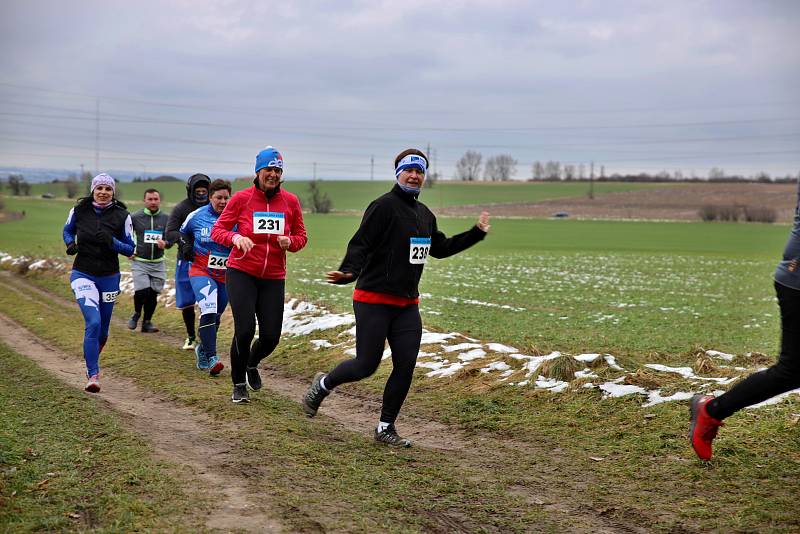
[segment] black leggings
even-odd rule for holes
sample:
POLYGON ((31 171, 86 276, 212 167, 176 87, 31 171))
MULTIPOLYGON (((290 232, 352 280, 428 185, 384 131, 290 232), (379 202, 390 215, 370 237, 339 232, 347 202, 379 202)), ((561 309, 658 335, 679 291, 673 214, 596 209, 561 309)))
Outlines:
POLYGON ((776 283, 775 287, 781 314, 781 351, 777 363, 768 369, 751 375, 724 394, 709 402, 707 409, 712 417, 721 420, 741 409, 758 403, 780 394, 800 387, 800 291, 776 283))
POLYGON ((263 359, 272 353, 279 343, 282 328, 285 288, 285 280, 261 279, 233 268, 227 268, 226 283, 230 305, 234 320, 234 335, 231 346, 231 376, 234 384, 245 384, 246 367, 255 367, 263 359), (255 332, 256 316, 259 324, 259 338, 251 345, 255 332))
POLYGON ((379 304, 371 304, 354 301, 353 306, 356 319, 356 357, 338 364, 325 378, 325 385, 328 390, 344 383, 358 381, 371 375, 376 371, 381 361, 386 339, 391 350, 393 368, 385 387, 380 422, 394 423, 409 391, 419 350, 422 332, 421 319, 417 305, 402 307, 379 304))
POLYGON ((150 321, 157 306, 157 300, 158 294, 151 288, 149 287, 144 289, 139 290, 134 293, 135 314, 139 315, 141 314, 143 307, 144 311, 143 321, 150 321))

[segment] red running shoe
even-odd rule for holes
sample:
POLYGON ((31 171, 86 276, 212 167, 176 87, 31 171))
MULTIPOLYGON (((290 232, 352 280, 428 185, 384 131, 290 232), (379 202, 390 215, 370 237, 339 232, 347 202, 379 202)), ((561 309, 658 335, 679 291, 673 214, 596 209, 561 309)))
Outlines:
POLYGON ((690 426, 688 438, 691 445, 699 458, 706 461, 710 460, 712 456, 712 443, 718 432, 718 428, 724 424, 723 422, 713 418, 708 413, 706 404, 715 397, 708 395, 696 394, 691 398, 690 413, 690 426))
POLYGON ((98 373, 89 377, 86 385, 84 389, 88 392, 95 393, 100 391, 99 377, 98 373))
POLYGON ((224 369, 224 365, 217 356, 212 356, 209 360, 209 374, 212 376, 216 376, 224 369))

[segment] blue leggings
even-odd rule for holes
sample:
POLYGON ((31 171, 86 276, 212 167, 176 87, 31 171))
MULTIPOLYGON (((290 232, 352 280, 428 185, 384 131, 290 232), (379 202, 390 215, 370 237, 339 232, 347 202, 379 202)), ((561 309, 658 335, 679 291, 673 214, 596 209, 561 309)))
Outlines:
POLYGON ((84 356, 87 368, 87 375, 91 376, 99 373, 99 355, 107 341, 110 322, 113 309, 119 293, 120 273, 104 276, 93 276, 73 269, 70 278, 71 286, 85 321, 85 329, 83 346, 84 356))
POLYGON ((228 300, 227 292, 225 283, 216 281, 212 278, 207 276, 189 276, 190 280, 201 315, 199 323, 198 334, 201 342, 200 349, 204 356, 208 357, 217 356, 217 331, 221 316, 227 306, 228 300))

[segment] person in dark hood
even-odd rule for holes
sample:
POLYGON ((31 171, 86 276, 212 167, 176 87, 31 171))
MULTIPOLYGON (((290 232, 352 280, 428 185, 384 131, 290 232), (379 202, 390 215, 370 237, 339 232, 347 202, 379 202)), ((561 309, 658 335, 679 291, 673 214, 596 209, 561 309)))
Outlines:
POLYGON ((195 298, 189 277, 189 268, 193 257, 193 243, 188 241, 186 236, 181 236, 180 229, 188 215, 199 208, 209 204, 209 193, 210 179, 206 174, 196 173, 189 178, 186 186, 187 198, 178 203, 171 212, 166 228, 166 240, 168 247, 178 243, 177 261, 175 272, 175 284, 176 308, 181 310, 187 333, 187 338, 182 347, 185 350, 194 350, 196 346, 195 313, 195 298))

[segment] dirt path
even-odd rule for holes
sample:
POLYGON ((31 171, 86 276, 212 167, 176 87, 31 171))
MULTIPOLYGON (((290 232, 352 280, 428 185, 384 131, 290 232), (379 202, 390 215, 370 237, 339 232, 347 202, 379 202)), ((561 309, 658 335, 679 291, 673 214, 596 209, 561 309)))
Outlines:
MULTIPOLYGON (((204 429, 220 425, 204 414, 178 405, 141 389, 131 380, 104 371, 103 382, 113 384, 98 395, 120 414, 135 432, 147 438, 153 445, 157 456, 169 462, 188 466, 198 480, 186 482, 195 484, 199 481, 211 495, 217 495, 217 503, 213 513, 208 515, 206 522, 207 528, 225 530, 237 529, 252 532, 282 532, 282 525, 261 508, 264 501, 261 497, 253 502, 248 497, 249 491, 240 480, 226 472, 226 464, 230 463, 230 444, 212 438, 204 429)), ((0 332, 0 339, 17 352, 26 356, 70 386, 82 389, 86 379, 73 358, 47 345, 26 329, 0 313, 3 328, 0 332)))
MULTIPOLYGON (((496 481, 498 474, 492 464, 524 456, 533 469, 526 477, 526 484, 509 486, 506 490, 535 507, 540 507, 574 532, 613 533, 642 533, 652 531, 645 526, 652 523, 640 510, 625 510, 613 518, 605 509, 595 510, 575 501, 575 494, 588 484, 588 480, 570 480, 564 468, 571 462, 565 453, 532 443, 497 437, 488 434, 468 435, 459 429, 424 418, 404 417, 404 428, 413 429, 409 435, 417 446, 438 450, 450 460, 463 467, 463 471, 476 483, 496 481)), ((134 430, 152 442, 159 456, 173 462, 189 466, 211 492, 221 492, 218 511, 207 520, 209 528, 228 529, 233 525, 242 530, 265 532, 280 530, 281 526, 267 510, 259 509, 255 503, 268 502, 268 496, 254 494, 236 477, 228 475, 225 466, 236 462, 235 454, 226 443, 212 437, 204 429, 210 426, 211 420, 206 414, 190 409, 141 389, 130 379, 105 372, 103 381, 113 385, 99 394, 116 410, 123 414, 134 430)), ((77 356, 69 356, 49 346, 26 329, 0 314, 4 326, 0 338, 21 354, 26 355, 70 385, 82 388, 85 380, 77 356)), ((380 409, 380 398, 337 392, 325 401, 318 417, 329 417, 346 430, 371 428, 380 409)), ((269 366, 263 372, 265 387, 280 395, 299 402, 308 385, 306 381, 285 375, 275 368, 269 366)), ((34 292, 58 307, 73 309, 73 303, 27 282, 22 278, 0 270, 0 283, 24 297, 34 292)), ((163 333, 152 335, 173 346, 182 340, 163 333)), ((114 319, 116 326, 124 327, 124 321, 114 319)))

